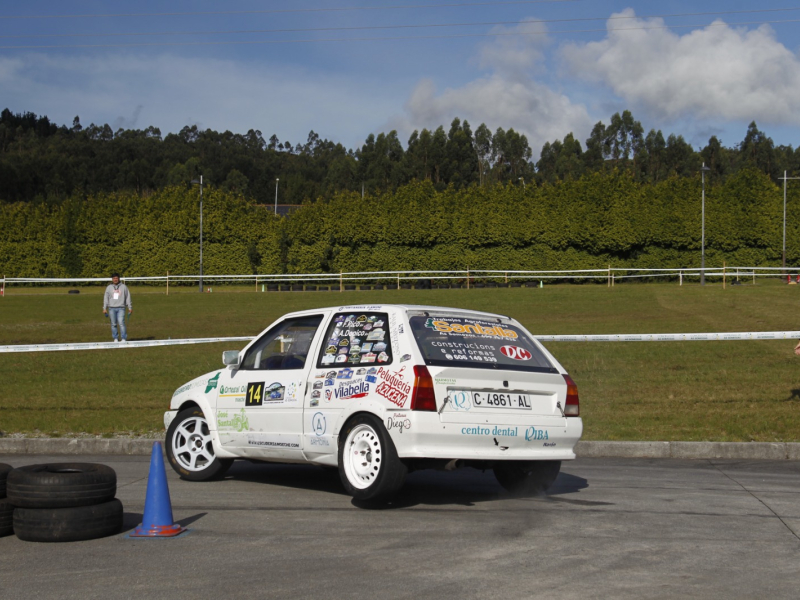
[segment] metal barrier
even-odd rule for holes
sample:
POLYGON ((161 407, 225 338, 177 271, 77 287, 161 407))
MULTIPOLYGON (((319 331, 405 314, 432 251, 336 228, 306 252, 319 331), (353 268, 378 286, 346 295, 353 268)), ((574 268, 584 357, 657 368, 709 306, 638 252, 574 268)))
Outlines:
MULTIPOLYGON (((600 335, 538 335, 533 337, 542 342, 622 342, 663 341, 722 341, 767 340, 800 339, 800 331, 783 331, 779 332, 743 332, 664 334, 622 334, 600 335)), ((253 338, 249 336, 223 337, 133 341, 125 343, 111 342, 100 342, 61 344, 37 344, 0 346, 0 353, 36 352, 111 349, 115 350, 136 348, 192 344, 251 341, 253 338)))
MULTIPOLYGON (((332 284, 343 290, 345 284, 374 282, 380 284, 389 283, 390 287, 400 288, 403 282, 411 283, 423 280, 449 282, 454 280, 465 281, 468 288, 478 280, 492 280, 507 283, 521 280, 532 282, 550 280, 600 280, 612 287, 617 280, 652 278, 670 278, 678 281, 681 286, 686 279, 700 278, 703 269, 697 268, 664 269, 648 268, 608 268, 602 269, 550 270, 439 270, 373 271, 329 273, 277 274, 202 275, 203 282, 210 285, 231 283, 254 285, 256 291, 266 291, 258 287, 279 284, 332 284)), ((704 269, 705 277, 736 281, 743 279, 754 282, 757 277, 785 277, 792 275, 800 279, 800 267, 783 267, 725 266, 704 269)), ((7 292, 8 285, 52 284, 56 285, 101 284, 111 281, 106 277, 59 278, 4 277, 0 281, 0 293, 7 292)), ((200 275, 168 275, 161 276, 122 277, 123 281, 129 283, 149 283, 166 285, 168 290, 170 283, 183 285, 198 284, 200 275)))

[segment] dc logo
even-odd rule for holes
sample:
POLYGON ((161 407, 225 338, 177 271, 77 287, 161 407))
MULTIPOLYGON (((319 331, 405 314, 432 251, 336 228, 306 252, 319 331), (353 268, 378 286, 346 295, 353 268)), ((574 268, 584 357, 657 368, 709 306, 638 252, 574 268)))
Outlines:
POLYGON ((532 358, 532 354, 526 349, 514 346, 504 346, 500 348, 501 353, 510 358, 516 360, 529 360, 532 358))
POLYGON ((312 420, 312 426, 314 433, 318 436, 322 436, 326 431, 326 421, 325 417, 322 413, 318 412, 313 415, 312 420))

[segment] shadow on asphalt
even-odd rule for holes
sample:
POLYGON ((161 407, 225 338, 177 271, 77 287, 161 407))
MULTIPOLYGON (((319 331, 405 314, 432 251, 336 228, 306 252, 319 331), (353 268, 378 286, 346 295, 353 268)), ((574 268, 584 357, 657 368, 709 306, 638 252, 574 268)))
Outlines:
MULTIPOLYGON (((587 501, 563 497, 568 495, 575 494, 588 487, 586 479, 562 471, 554 484, 546 494, 513 495, 503 489, 497 482, 492 472, 466 468, 448 472, 429 470, 415 471, 408 476, 405 485, 391 501, 379 503, 352 501, 353 505, 359 508, 377 510, 387 510, 407 508, 418 506, 440 506, 469 507, 480 503, 513 498, 557 501, 583 504, 587 501)), ((224 479, 236 480, 324 492, 342 496, 346 495, 336 469, 311 465, 293 465, 236 461, 224 479)))

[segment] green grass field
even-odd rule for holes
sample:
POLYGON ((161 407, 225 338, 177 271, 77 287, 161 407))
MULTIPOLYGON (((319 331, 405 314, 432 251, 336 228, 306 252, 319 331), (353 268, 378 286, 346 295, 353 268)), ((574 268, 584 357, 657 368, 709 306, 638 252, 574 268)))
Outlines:
MULTIPOLYGON (((195 288, 170 289, 170 296, 153 287, 132 287, 134 313, 129 325, 129 340, 255 335, 276 318, 291 310, 356 303, 415 303, 468 308, 510 314, 536 334, 652 333, 799 330, 800 286, 787 286, 771 280, 742 286, 654 284, 592 285, 552 285, 542 289, 404 290, 352 292, 255 293, 252 288, 215 288, 214 294, 199 294, 195 288)), ((794 340, 777 341, 581 343, 549 342, 548 347, 569 371, 579 386, 586 440, 628 440, 800 441, 800 358, 793 355, 794 340)), ((0 391, 0 431, 50 435, 147 433, 162 430, 162 416, 175 389, 198 374, 220 367, 221 350, 244 347, 244 343, 98 351, 0 354, 0 366, 5 377, 0 391)), ((65 289, 12 289, 0 301, 0 345, 111 340, 109 324, 102 314, 102 287, 83 289, 81 295, 67 295, 65 289)))

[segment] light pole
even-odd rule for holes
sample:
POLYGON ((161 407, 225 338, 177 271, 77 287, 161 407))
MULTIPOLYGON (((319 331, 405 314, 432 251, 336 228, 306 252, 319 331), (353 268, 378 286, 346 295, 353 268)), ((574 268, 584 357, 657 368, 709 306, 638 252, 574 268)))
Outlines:
POLYGON ((192 184, 199 184, 200 192, 200 254, 199 277, 199 291, 203 293, 203 176, 201 175, 198 181, 196 178, 191 181, 192 184))
POLYGON ((702 209, 701 232, 701 263, 700 284, 704 286, 705 284, 705 172, 711 170, 710 168, 705 166, 703 162, 701 169, 702 191, 702 209))
POLYGON ((274 212, 277 217, 277 210, 278 192, 279 178, 276 178, 275 198, 275 207, 274 212))
POLYGON ((519 179, 522 183, 523 187, 523 191, 525 191, 525 182, 524 177, 519 177, 519 179))
POLYGON ((784 170, 783 185, 783 225, 782 248, 782 268, 786 269, 786 215, 787 193, 787 180, 793 180, 800 179, 800 177, 787 177, 787 172, 784 170))

